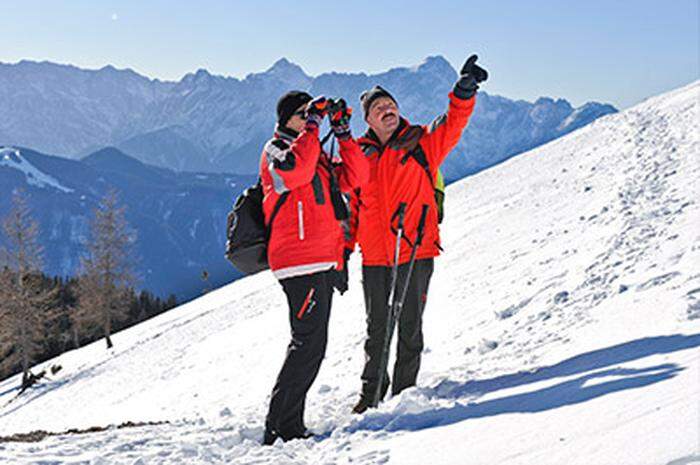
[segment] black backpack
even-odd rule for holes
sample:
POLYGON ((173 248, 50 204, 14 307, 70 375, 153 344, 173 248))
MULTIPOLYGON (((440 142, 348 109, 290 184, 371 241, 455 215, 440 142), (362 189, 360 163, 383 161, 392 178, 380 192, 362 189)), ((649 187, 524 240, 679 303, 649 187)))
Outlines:
POLYGON ((263 207, 263 191, 260 178, 257 183, 247 189, 237 198, 232 209, 227 218, 227 232, 226 257, 238 270, 246 274, 250 274, 269 269, 269 265, 267 257, 267 244, 269 240, 272 224, 282 205, 287 199, 289 192, 283 193, 279 198, 273 210, 268 227, 265 226, 263 207))

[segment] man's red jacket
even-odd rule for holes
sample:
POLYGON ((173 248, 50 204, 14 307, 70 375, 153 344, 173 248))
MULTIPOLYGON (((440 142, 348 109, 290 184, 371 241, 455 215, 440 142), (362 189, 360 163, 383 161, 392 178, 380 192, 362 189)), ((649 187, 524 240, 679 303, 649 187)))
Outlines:
MULTIPOLYGON (((428 126, 410 125, 404 118, 390 140, 383 147, 371 129, 358 141, 370 162, 370 180, 352 199, 354 237, 345 246, 353 250, 356 241, 360 244, 364 266, 393 266, 396 238, 392 228, 396 229, 396 219, 392 219, 401 202, 406 203, 404 236, 414 242, 423 204, 429 206, 423 242, 416 254, 417 259, 431 258, 440 254, 440 240, 438 226, 438 217, 433 185, 425 170, 409 153, 414 150, 422 149, 428 164, 433 180, 437 179, 438 168, 458 142, 474 108, 475 97, 463 101, 450 92, 448 111, 428 126)), ((399 263, 409 262, 411 250, 408 241, 402 241, 399 263)))

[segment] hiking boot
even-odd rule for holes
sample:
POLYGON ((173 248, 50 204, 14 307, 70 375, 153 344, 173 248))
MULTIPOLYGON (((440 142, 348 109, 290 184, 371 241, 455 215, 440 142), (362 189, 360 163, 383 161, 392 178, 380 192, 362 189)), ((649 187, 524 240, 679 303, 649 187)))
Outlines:
POLYGON ((316 435, 315 434, 307 430, 302 433, 297 433, 293 435, 282 438, 285 442, 290 440, 299 439, 308 439, 312 438, 316 435))
POLYGON ((265 429, 262 445, 273 445, 278 438, 280 438, 285 442, 296 439, 307 439, 311 438, 315 436, 311 431, 305 430, 302 432, 297 432, 289 434, 281 434, 273 430, 265 429))
POLYGON ((264 434, 262 444, 263 445, 269 446, 273 445, 279 436, 275 431, 266 428, 264 434))
POLYGON ((362 414, 366 411, 371 407, 370 403, 363 397, 362 396, 354 407, 353 406, 352 413, 357 414, 362 414))

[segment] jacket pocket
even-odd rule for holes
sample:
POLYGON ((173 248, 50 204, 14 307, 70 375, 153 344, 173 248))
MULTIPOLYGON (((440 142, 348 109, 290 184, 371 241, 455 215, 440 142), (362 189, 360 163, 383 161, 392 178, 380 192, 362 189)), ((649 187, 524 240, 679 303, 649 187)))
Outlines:
POLYGON ((298 226, 298 234, 299 240, 304 240, 305 236, 304 225, 304 217, 303 204, 301 200, 300 199, 297 203, 298 226))

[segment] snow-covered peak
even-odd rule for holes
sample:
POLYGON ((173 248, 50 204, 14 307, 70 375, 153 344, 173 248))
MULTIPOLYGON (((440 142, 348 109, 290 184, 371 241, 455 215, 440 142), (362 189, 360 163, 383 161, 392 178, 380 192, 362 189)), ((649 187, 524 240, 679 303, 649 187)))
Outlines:
POLYGON ((427 57, 424 61, 417 65, 410 68, 412 71, 429 73, 444 76, 451 76, 456 73, 451 64, 441 55, 427 57))
POLYGON ((206 69, 200 68, 195 72, 186 74, 178 84, 181 86, 183 85, 188 86, 196 86, 205 85, 211 81, 213 77, 206 69))
POLYGON ((247 81, 259 81, 257 80, 268 81, 272 80, 283 83, 285 87, 290 88, 306 89, 314 79, 306 74, 300 66, 291 62, 285 58, 280 58, 269 68, 263 72, 250 74, 244 79, 247 81))
POLYGON ((0 166, 6 167, 20 171, 25 175, 28 184, 36 187, 45 188, 53 188, 61 191, 65 193, 73 192, 73 190, 62 185, 56 179, 41 171, 23 157, 19 149, 8 147, 4 147, 0 149, 0 166))
POLYGON ((108 64, 97 70, 100 73, 107 75, 117 76, 120 75, 126 75, 132 78, 149 79, 139 75, 133 69, 129 68, 120 69, 110 64, 108 64))
POLYGON ((616 113, 617 109, 611 105, 594 102, 588 102, 575 109, 561 122, 557 129, 560 132, 567 132, 585 125, 601 116, 609 114, 616 113))
POLYGON ((269 74, 276 75, 288 76, 292 75, 305 77, 309 77, 303 70, 300 66, 294 63, 283 57, 278 60, 267 70, 265 72, 269 74))

